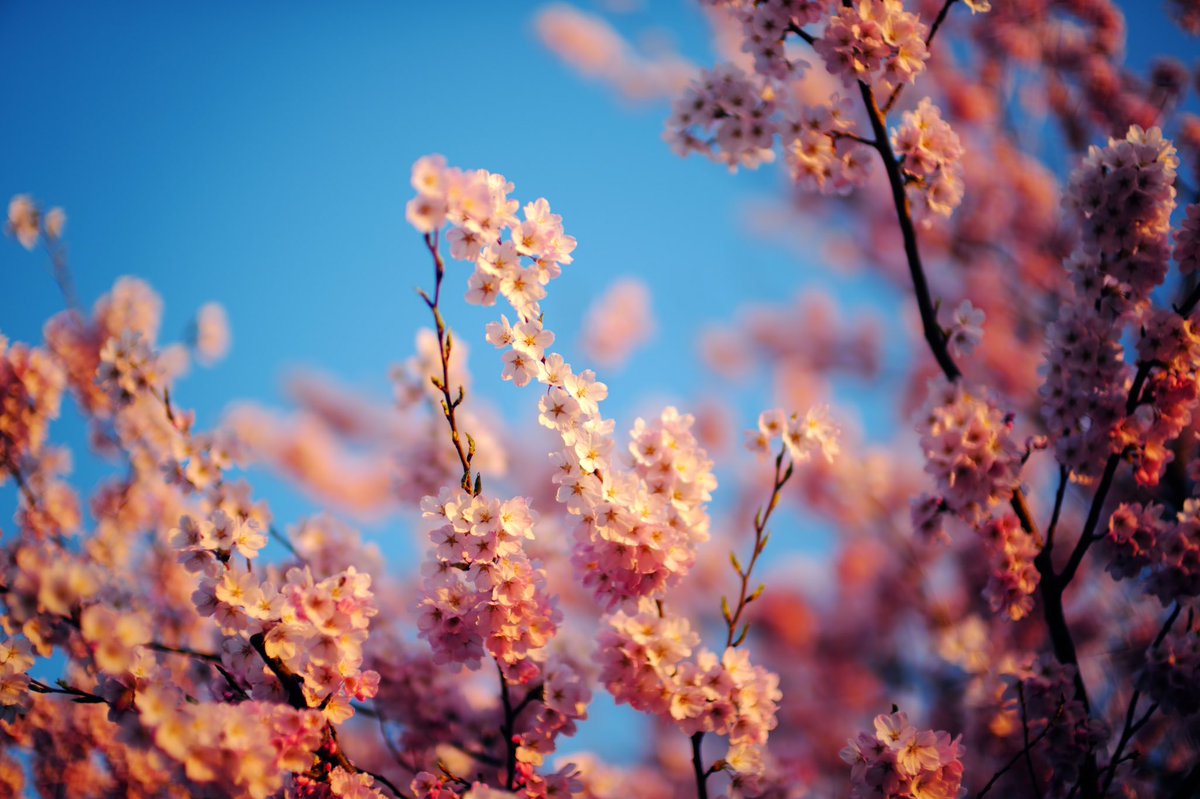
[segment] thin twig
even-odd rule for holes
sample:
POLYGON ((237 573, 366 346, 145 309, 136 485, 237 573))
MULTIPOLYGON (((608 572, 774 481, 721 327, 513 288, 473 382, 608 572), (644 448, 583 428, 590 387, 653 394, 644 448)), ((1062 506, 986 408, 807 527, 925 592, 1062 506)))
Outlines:
POLYGON ((188 656, 201 660, 209 662, 219 662, 221 657, 214 653, 205 652, 185 647, 172 646, 156 642, 152 642, 145 645, 149 649, 159 652, 176 654, 188 656))
POLYGON ((42 237, 45 248, 51 260, 51 273, 63 296, 64 301, 69 311, 81 315, 81 309, 75 289, 65 251, 65 247, 60 240, 47 234, 42 237))
POLYGON ((172 646, 154 642, 144 645, 154 651, 190 657, 209 665, 221 675, 238 701, 247 701, 250 697, 245 688, 240 684, 235 676, 224 667, 219 656, 214 653, 203 652, 189 648, 172 646))
POLYGON ((326 734, 329 744, 326 748, 328 762, 340 766, 348 771, 367 775, 386 787, 399 799, 408 799, 410 798, 385 776, 381 774, 359 766, 349 759, 338 739, 336 727, 326 724, 326 734))
MULTIPOLYGON (((1106 795, 1114 779, 1125 748, 1136 734, 1147 722, 1152 714, 1159 706, 1157 702, 1152 704, 1142 717, 1138 721, 1134 721, 1136 710, 1141 694, 1141 689, 1134 689, 1125 716, 1123 728, 1105 775, 1101 796, 1106 795)), ((1152 653, 1161 644, 1181 613, 1182 604, 1177 601, 1172 611, 1164 622, 1147 651, 1152 653)))
POLYGON ((1017 689, 1020 707, 1024 748, 1024 757, 1032 787, 1038 799, 1043 799, 1044 795, 1038 781, 1031 751, 1032 747, 1029 736, 1028 719, 1023 683, 1017 682, 1017 689))
POLYGON ((982 799, 1000 779, 1018 763, 1034 747, 1047 736, 1051 729, 1063 712, 1063 706, 1060 705, 1053 718, 1047 721, 1045 728, 1019 751, 1002 767, 992 776, 982 790, 976 794, 976 799, 982 799))
POLYGON ((850 132, 834 131, 828 135, 834 140, 845 139, 852 140, 870 147, 875 148, 875 141, 850 132))
POLYGON ((1059 481, 1055 497, 1051 518, 1046 530, 1044 546, 1045 549, 1052 549, 1053 545, 1055 532, 1059 521, 1065 495, 1066 488, 1069 481, 1069 470, 1064 464, 1059 467, 1059 481))
POLYGON ((69 685, 59 680, 58 686, 52 686, 35 679, 30 679, 29 687, 32 692, 43 694, 55 694, 71 696, 75 697, 74 701, 83 704, 109 704, 108 700, 98 695, 69 685))
POLYGON ((302 562, 306 562, 306 558, 300 553, 287 535, 270 524, 267 529, 270 537, 283 546, 294 556, 302 562))
MULTIPOLYGON (((462 471, 460 486, 469 493, 476 496, 482 491, 482 477, 477 473, 472 475, 472 463, 475 453, 475 442, 469 433, 460 432, 456 411, 464 400, 464 388, 458 385, 455 396, 450 389, 450 362, 453 338, 440 311, 440 299, 445 276, 445 264, 440 251, 438 232, 424 234, 424 242, 433 260, 435 282, 432 296, 422 290, 418 292, 433 315, 439 347, 441 375, 432 377, 432 383, 442 395, 441 406, 462 471)), ((517 746, 514 736, 517 716, 532 702, 541 698, 541 685, 531 689, 518 706, 513 706, 508 682, 498 659, 496 663, 501 687, 500 693, 504 714, 501 732, 506 748, 504 764, 506 790, 513 791, 517 776, 517 746)), ((478 754, 467 752, 478 759, 478 754)))
POLYGON ((426 233, 423 239, 434 261, 435 273, 435 286, 432 298, 424 291, 419 292, 434 316, 441 364, 441 377, 432 377, 432 382, 442 395, 442 412, 450 428, 451 438, 462 469, 461 487, 468 492, 477 495, 479 487, 479 479, 472 484, 471 462, 474 454, 474 443, 469 434, 465 436, 469 444, 464 447, 463 436, 460 432, 455 411, 465 398, 463 388, 459 385, 456 398, 451 394, 449 369, 452 346, 452 339, 440 311, 440 296, 445 274, 445 265, 441 255, 436 234, 426 233))
POLYGON ((766 506, 757 511, 754 522, 754 548, 747 566, 743 569, 735 554, 731 553, 731 562, 740 580, 739 595, 736 605, 732 611, 726 599, 722 598, 722 610, 727 629, 726 647, 735 647, 744 641, 749 628, 747 623, 738 635, 737 629, 746 607, 760 596, 763 589, 762 585, 752 594, 748 594, 751 574, 769 539, 765 529, 772 514, 779 504, 782 490, 793 474, 794 466, 790 461, 785 471, 783 465, 788 450, 782 445, 775 459, 775 467, 772 491, 766 506))

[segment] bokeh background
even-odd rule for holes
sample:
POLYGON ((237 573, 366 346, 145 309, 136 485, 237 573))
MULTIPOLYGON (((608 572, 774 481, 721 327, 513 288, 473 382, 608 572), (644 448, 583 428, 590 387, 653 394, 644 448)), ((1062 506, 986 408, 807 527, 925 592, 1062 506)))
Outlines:
MULTIPOLYGON (((883 380, 913 355, 904 323, 906 299, 869 272, 830 273, 820 231, 777 220, 782 178, 775 168, 731 176, 706 161, 674 158, 660 136, 668 102, 660 98, 636 102, 570 70, 540 42, 535 21, 543 6, 516 2, 362 2, 333 6, 319 2, 89 3, 0 1, 0 67, 7 111, 0 127, 0 195, 30 193, 42 204, 65 207, 71 268, 85 307, 127 273, 144 278, 164 297, 163 340, 180 340, 199 305, 215 299, 227 308, 234 339, 231 355, 212 369, 194 369, 175 390, 181 404, 196 409, 201 428, 215 424, 234 400, 286 406, 282 385, 297 369, 316 371, 384 404, 392 394, 390 368, 411 355, 416 331, 429 323, 414 288, 431 283, 431 268, 418 236, 404 221, 410 165, 424 153, 443 153, 452 164, 506 174, 524 201, 544 195, 579 242, 575 262, 553 286, 544 308, 568 361, 583 363, 578 337, 591 303, 619 278, 634 276, 649 286, 656 334, 622 369, 602 372, 612 394, 606 410, 625 428, 635 414, 672 402, 688 408, 717 390, 731 398, 735 426, 745 428, 771 399, 769 385, 752 379, 734 389, 703 363, 698 345, 709 326, 810 290, 832 296, 847 318, 872 317, 883 332, 883 380)), ((678 0, 581 5, 599 12, 647 53, 673 52, 704 66, 715 60, 708 23, 698 5, 678 0)), ((42 322, 63 307, 45 255, 0 241, 0 332, 14 340, 39 341, 42 322)), ((498 381, 499 364, 481 336, 492 314, 458 303, 467 268, 452 269, 447 317, 461 339, 472 343, 476 392, 523 425, 531 419, 534 397, 498 381)), ((1194 45, 1168 23, 1158 3, 1127 0, 1128 60, 1137 71, 1161 53, 1195 60, 1194 45)), ((885 390, 849 381, 834 384, 834 401, 867 438, 890 439, 898 422, 885 390)), ((578 743, 617 761, 636 752, 634 736, 613 735, 635 720, 601 701, 578 743)), ((409 571, 416 552, 407 516, 351 520, 382 547, 397 572, 409 571)), ((87 458, 85 429, 68 402, 53 437, 75 448, 77 484, 87 490, 111 467, 87 458)), ((261 470, 253 484, 283 524, 317 510, 317 503, 261 470)), ((829 532, 787 516, 786 547, 819 555, 829 532)), ((3 508, 16 506, 11 484, 0 490, 3 508)))

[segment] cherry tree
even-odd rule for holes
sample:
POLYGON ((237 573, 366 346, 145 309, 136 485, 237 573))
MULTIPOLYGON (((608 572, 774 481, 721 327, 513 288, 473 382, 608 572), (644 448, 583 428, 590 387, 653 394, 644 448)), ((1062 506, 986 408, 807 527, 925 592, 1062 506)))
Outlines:
MULTIPOLYGON (((727 447, 722 410, 664 407, 618 432, 601 369, 615 365, 653 331, 644 286, 623 283, 595 302, 583 361, 557 350, 556 279, 589 263, 548 199, 523 197, 508 177, 426 155, 411 168, 405 259, 425 281, 411 305, 429 318, 385 408, 313 379, 295 384, 296 418, 245 405, 203 430, 176 384, 190 363, 214 364, 231 345, 222 307, 204 305, 184 342, 160 341, 162 302, 146 282, 123 277, 88 309, 71 283, 65 211, 17 194, 8 207, 9 243, 47 261, 64 301, 38 343, 0 341, 0 483, 15 486, 16 513, 0 539, 0 786, 9 795, 467 798, 833 796, 941 799, 963 796, 1195 796, 1200 790, 1196 741, 1200 675, 1200 463, 1196 427, 1200 245, 1200 119, 1186 112, 1187 68, 1163 59, 1144 77, 1122 66, 1123 17, 1108 0, 707 0, 721 63, 702 69, 677 56, 639 54, 604 21, 562 5, 541 11, 536 26, 548 47, 629 95, 673 99, 665 137, 677 154, 704 156, 736 172, 779 163, 785 220, 827 229, 832 259, 867 267, 912 307, 914 357, 890 385, 899 427, 890 441, 866 441, 846 407, 815 401, 841 375, 880 381, 881 335, 816 299, 744 315, 701 344, 716 371, 751 362, 770 373, 761 414, 741 421, 746 448, 727 447), (405 573, 333 514, 279 521, 246 476, 257 463, 338 508, 403 508, 419 519, 420 566, 405 573), (599 692, 640 714, 638 762, 609 763, 570 744, 599 692), (821 576, 769 571, 784 507, 823 519, 838 535, 821 576), (76 406, 110 474, 90 492, 71 482, 71 452, 54 430, 65 402, 76 406), (468 349, 485 352, 477 372, 529 396, 528 419, 501 423, 473 387, 468 349), (455 325, 464 303, 490 309, 485 330, 455 325), (1054 148, 1029 142, 1035 124, 1054 133, 1054 148), (733 486, 717 486, 722 462, 738 474, 733 486)), ((1176 0, 1167 9, 1184 31, 1200 32, 1196 3, 1176 0)))

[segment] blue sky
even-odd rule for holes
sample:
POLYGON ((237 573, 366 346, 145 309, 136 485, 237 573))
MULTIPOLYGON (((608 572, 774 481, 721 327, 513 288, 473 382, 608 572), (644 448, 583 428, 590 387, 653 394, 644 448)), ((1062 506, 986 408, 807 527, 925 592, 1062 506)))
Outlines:
MULTIPOLYGON (((736 218, 745 198, 774 191, 777 172, 730 174, 705 160, 674 158, 660 136, 665 107, 630 109, 567 70, 537 42, 532 20, 538 4, 361 3, 331 15, 318 3, 0 4, 0 59, 14 112, 0 131, 0 151, 8 153, 0 194, 24 192, 67 209, 71 263, 80 294, 88 305, 122 274, 143 276, 163 295, 166 311, 162 338, 178 339, 198 305, 216 299, 228 308, 235 342, 230 357, 215 369, 194 371, 174 392, 179 402, 198 411, 200 426, 215 422, 228 402, 245 398, 282 405, 281 380, 298 365, 315 367, 384 401, 390 397, 389 368, 410 355, 416 330, 430 322, 413 288, 430 282, 429 256, 403 217, 411 163, 422 154, 441 152, 454 164, 504 173, 525 201, 545 195, 579 241, 575 264, 553 286, 546 313, 569 360, 581 362, 574 336, 592 298, 620 276, 636 275, 650 283, 659 334, 623 372, 602 375, 612 389, 608 410, 623 422, 647 397, 685 404, 718 384, 697 360, 694 339, 702 324, 730 318, 741 303, 789 298, 799 283, 823 278, 781 249, 762 245, 742 230, 736 218)), ((38 340, 43 321, 62 305, 41 253, 28 254, 11 240, 0 243, 0 329, 12 339, 38 340)), ((498 365, 482 342, 483 324, 494 316, 458 303, 467 272, 460 266, 446 313, 462 339, 475 341, 475 386, 509 412, 529 420, 530 397, 497 380, 498 365)), ((671 0, 621 21, 633 31, 658 24, 693 58, 708 62, 707 26, 697 6, 671 0)), ((282 521, 314 506, 273 482, 261 484, 282 521)), ((55 434, 81 445, 80 428, 67 414, 55 434)), ((749 391, 748 410, 767 403, 766 388, 749 391)))

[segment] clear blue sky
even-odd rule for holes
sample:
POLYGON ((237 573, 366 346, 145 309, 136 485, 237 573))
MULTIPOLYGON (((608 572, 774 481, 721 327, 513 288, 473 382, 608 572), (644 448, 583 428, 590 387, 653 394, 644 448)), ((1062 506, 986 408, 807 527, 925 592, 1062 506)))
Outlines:
MULTIPOLYGON (((503 172, 526 201, 545 195, 579 241, 575 264, 553 286, 546 313, 570 360, 580 360, 573 342, 580 318, 595 295, 621 275, 637 275, 650 284, 659 325, 655 340, 620 374, 605 372, 612 398, 607 409, 623 421, 646 396, 688 404, 716 380, 698 364, 694 341, 702 324, 729 319, 744 301, 788 299, 801 282, 825 279, 785 251, 753 241, 736 220, 745 198, 776 191, 776 170, 731 175, 705 160, 675 158, 660 138, 665 106, 629 110, 603 87, 583 82, 543 49, 533 31, 534 3, 362 3, 343 6, 336 15, 319 3, 219 3, 0 3, 0 59, 12 111, 0 132, 0 195, 24 192, 67 209, 72 268, 86 305, 125 273, 147 278, 165 300, 164 340, 178 339, 198 304, 217 299, 227 307, 235 336, 231 356, 215 369, 194 371, 175 392, 179 402, 198 410, 200 425, 214 423, 228 402, 246 398, 282 405, 281 380, 296 365, 313 366, 387 401, 389 367, 410 355, 415 331, 430 322, 412 289, 430 282, 429 258, 403 216, 410 165, 420 155, 440 151, 454 164, 503 172)), ((42 321, 62 306, 41 254, 28 254, 11 240, 0 242, 0 329, 12 339, 38 340, 42 321)), ((498 382, 498 364, 482 341, 483 323, 495 315, 461 305, 462 270, 446 312, 462 338, 474 341, 477 388, 514 413, 529 414, 530 397, 498 382)), ((696 5, 670 0, 620 21, 632 31, 659 24, 696 61, 709 63, 706 22, 696 5)), ((305 513, 311 504, 274 484, 268 494, 281 521, 305 513)), ((82 445, 69 413, 55 433, 82 445)), ((747 414, 768 402, 766 387, 749 392, 747 414)))

